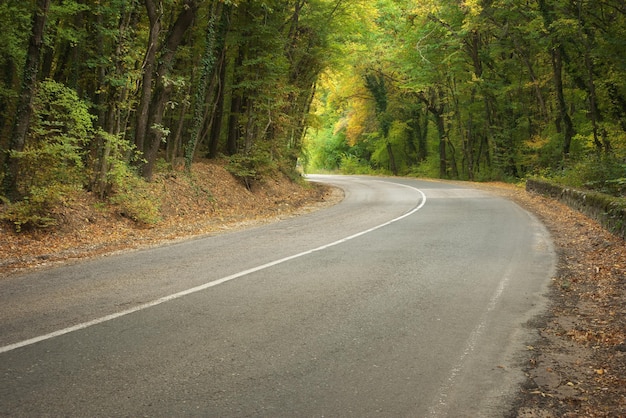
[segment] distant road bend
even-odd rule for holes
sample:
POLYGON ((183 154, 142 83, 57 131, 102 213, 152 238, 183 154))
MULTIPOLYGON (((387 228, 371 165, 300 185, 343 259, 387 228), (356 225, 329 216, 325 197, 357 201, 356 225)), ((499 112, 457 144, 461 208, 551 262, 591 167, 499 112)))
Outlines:
POLYGON ((555 257, 549 235, 537 219, 510 201, 458 184, 391 178, 315 175, 309 179, 335 185, 345 190, 345 199, 334 207, 264 226, 0 278, 0 415, 20 417, 52 416, 347 417, 500 417, 506 415, 524 377, 522 370, 526 347, 534 337, 526 323, 544 309, 543 293, 554 271, 555 257))

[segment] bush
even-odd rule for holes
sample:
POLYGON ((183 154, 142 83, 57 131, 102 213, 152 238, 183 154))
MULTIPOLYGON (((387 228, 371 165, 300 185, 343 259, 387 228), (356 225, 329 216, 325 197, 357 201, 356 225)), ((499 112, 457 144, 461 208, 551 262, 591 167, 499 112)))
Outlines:
POLYGON ((340 167, 343 174, 371 174, 372 170, 368 163, 359 159, 356 155, 344 154, 341 159, 340 167))
POLYGON ((626 163, 613 156, 605 155, 600 156, 596 155, 592 155, 583 161, 578 162, 565 169, 555 180, 563 184, 574 187, 580 187, 615 196, 626 196, 626 163))
POLYGON ((422 178, 438 178, 439 174, 439 159, 438 155, 431 154, 426 160, 421 162, 418 165, 410 166, 408 176, 422 178))
POLYGON ((160 198, 152 190, 149 183, 135 173, 127 166, 125 167, 118 167, 117 181, 109 200, 113 204, 118 206, 121 215, 134 221, 148 226, 156 224, 161 220, 160 215, 160 198))
POLYGON ((53 81, 41 82, 33 102, 34 112, 24 151, 12 151, 9 157, 18 160, 18 180, 17 189, 22 198, 14 202, 3 199, 6 207, 0 216, 0 219, 13 223, 18 231, 26 226, 43 227, 54 225, 58 222, 52 213, 55 206, 63 203, 71 192, 84 187, 87 177, 84 162, 83 145, 89 141, 93 132, 92 119, 88 105, 79 98, 75 91, 53 81))
POLYGON ((88 186, 102 198, 108 196, 111 203, 119 206, 121 214, 142 224, 150 225, 159 222, 159 198, 151 192, 148 184, 136 175, 128 163, 137 157, 133 146, 123 139, 101 131, 94 132, 89 106, 79 98, 75 91, 56 82, 48 80, 40 83, 33 105, 34 113, 25 148, 20 152, 13 152, 10 157, 19 160, 18 190, 23 198, 13 203, 3 199, 4 207, 0 219, 12 223, 18 231, 26 227, 48 227, 58 224, 55 214, 55 208, 66 203, 71 194, 88 186), (84 151, 86 144, 94 140, 102 142, 102 155, 87 156, 84 151))
POLYGON ((28 197, 30 187, 54 187, 58 184, 81 186, 85 185, 86 177, 83 148, 91 139, 93 134, 92 117, 89 112, 89 106, 79 98, 75 91, 60 84, 50 80, 40 83, 38 91, 33 103, 34 115, 24 150, 20 152, 13 152, 11 157, 19 160, 19 180, 18 188, 28 197))
POLYGON ((228 165, 225 167, 232 175, 241 180, 247 189, 251 190, 255 181, 259 180, 265 176, 270 175, 278 169, 276 164, 272 157, 270 152, 259 147, 255 146, 248 154, 236 154, 230 157, 228 165))
POLYGON ((29 190, 29 194, 23 200, 11 203, 5 200, 6 209, 0 213, 0 220, 8 222, 14 225, 16 231, 19 232, 26 228, 44 228, 57 225, 58 221, 53 215, 54 208, 59 206, 65 204, 67 197, 76 190, 70 186, 58 184, 53 187, 33 187, 29 190))
POLYGON ((110 134, 100 130, 96 134, 97 141, 101 144, 98 148, 100 150, 99 154, 94 157, 91 163, 92 168, 90 177, 91 177, 90 189, 94 192, 102 199, 109 195, 113 189, 123 183, 131 170, 128 165, 139 160, 139 154, 136 150, 135 146, 119 136, 110 134))

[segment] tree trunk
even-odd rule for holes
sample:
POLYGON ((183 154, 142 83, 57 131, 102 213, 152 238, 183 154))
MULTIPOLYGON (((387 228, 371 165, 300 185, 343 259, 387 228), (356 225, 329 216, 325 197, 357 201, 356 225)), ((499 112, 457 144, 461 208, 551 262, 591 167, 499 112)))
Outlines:
POLYGON ((387 141, 386 148, 388 153, 389 161, 389 167, 393 174, 397 176, 398 175, 398 171, 391 143, 387 141))
POLYGON ((208 115, 204 118, 210 122, 209 125, 205 126, 203 138, 208 135, 208 147, 207 158, 213 158, 217 157, 219 144, 223 125, 226 77, 227 71, 226 37, 230 26, 233 8, 229 5, 226 5, 221 8, 221 16, 217 36, 216 54, 217 60, 210 97, 215 104, 208 111, 208 115))
MULTIPOLYGON (((51 0, 37 0, 36 10, 33 16, 32 31, 27 52, 26 60, 23 72, 21 92, 19 97, 14 128, 11 137, 8 151, 23 151, 32 115, 32 101, 35 93, 37 82, 37 74, 39 66, 48 11, 51 0)), ((17 159, 7 155, 5 162, 5 174, 3 184, 5 195, 10 199, 15 199, 19 197, 17 185, 19 164, 17 159)))
MULTIPOLYGON (((159 63, 155 73, 152 77, 155 85, 151 93, 151 99, 146 110, 147 120, 143 121, 144 137, 142 141, 145 162, 141 170, 142 176, 148 180, 151 180, 159 149, 165 129, 162 125, 165 107, 171 88, 166 82, 166 78, 170 74, 177 49, 183 41, 187 29, 192 25, 198 5, 195 0, 186 0, 181 11, 172 27, 164 44, 159 49, 159 63)), ((152 0, 146 0, 146 4, 152 3, 152 0)))
MULTIPOLYGON (((603 141, 600 140, 600 135, 598 125, 601 120, 601 114, 598 108, 597 101, 596 85, 595 81, 593 60, 592 59, 592 47, 589 34, 583 31, 584 24, 583 13, 582 9, 583 5, 582 1, 578 1, 578 8, 579 30, 579 38, 581 39, 584 46, 584 62, 587 75, 587 92, 589 100, 589 112, 592 124, 593 138, 594 144, 598 153, 602 152, 603 146, 603 141)), ((608 153, 611 146, 607 146, 604 152, 608 153)))
POLYGON ((151 181, 154 167, 158 155, 158 151, 166 130, 163 125, 163 117, 168 95, 169 97, 170 87, 163 85, 162 81, 158 81, 152 94, 152 100, 150 104, 150 111, 148 115, 148 126, 146 140, 144 144, 144 151, 143 156, 145 161, 141 168, 141 174, 146 180, 151 181))
POLYGON ((416 159, 418 164, 426 160, 428 156, 427 138, 428 134, 428 127, 429 121, 427 112, 422 109, 417 109, 412 112, 410 124, 411 130, 413 133, 415 143, 414 146, 416 149, 416 159))
MULTIPOLYGON (((108 75, 106 67, 102 67, 99 76, 99 90, 106 93, 102 93, 101 115, 98 120, 103 130, 112 136, 117 136, 122 132, 123 126, 122 107, 128 96, 128 88, 111 83, 106 79, 111 77, 116 78, 123 78, 126 71, 123 52, 128 40, 128 32, 133 22, 132 18, 136 15, 135 4, 124 9, 118 25, 118 31, 119 35, 112 60, 115 66, 108 75)), ((94 160, 90 189, 96 193, 102 198, 110 191, 110 185, 107 176, 111 168, 109 158, 113 150, 110 137, 106 135, 95 135, 95 144, 89 148, 94 160)))
POLYGON ((225 54, 226 53, 222 52, 219 75, 217 82, 217 94, 215 107, 213 111, 213 118, 209 135, 208 154, 208 158, 217 158, 219 143, 222 129, 224 112, 224 95, 226 71, 225 54))
POLYGON ((205 119, 205 106, 206 92, 210 78, 215 71, 216 58, 217 52, 216 50, 217 38, 215 25, 217 14, 221 13, 221 4, 220 2, 216 10, 211 10, 205 36, 205 49, 201 60, 202 66, 195 98, 195 104, 189 141, 187 143, 185 150, 185 170, 190 171, 197 145, 200 139, 202 125, 205 119))
POLYGON ((436 124, 439 136, 439 177, 443 179, 447 177, 447 157, 446 152, 447 144, 447 136, 445 130, 445 126, 443 117, 441 113, 436 111, 431 111, 435 119, 436 124))
POLYGON ((145 152, 145 145, 148 126, 149 108, 152 97, 154 70, 156 63, 158 40, 161 30, 161 20, 162 11, 154 0, 144 0, 144 1, 150 24, 150 29, 147 49, 142 67, 143 73, 139 106, 137 112, 137 118, 135 130, 135 144, 138 151, 145 152))
MULTIPOLYGON (((10 139, 14 125, 15 112, 17 103, 13 100, 0 100, 0 150, 5 150, 9 148, 10 139)), ((2 72, 5 86, 10 86, 11 90, 16 90, 20 82, 17 64, 14 59, 7 59, 3 67, 2 72)), ((8 154, 0 152, 0 167, 4 168, 6 159, 8 158, 8 154)), ((2 189, 0 184, 0 193, 2 189)))
POLYGON ((439 139, 439 178, 447 178, 447 155, 446 151, 447 147, 447 133, 445 128, 444 111, 445 109, 443 104, 441 103, 443 94, 439 89, 430 88, 427 96, 425 92, 420 92, 418 96, 420 100, 425 104, 428 110, 434 118, 438 133, 439 139))
POLYGON ((559 120, 557 123, 557 128, 561 121, 565 126, 563 144, 563 154, 566 158, 570 152, 571 143, 572 139, 575 134, 573 124, 568 112, 564 94, 562 71, 562 47, 556 46, 552 51, 552 62, 554 73, 554 80, 556 92, 559 115, 559 120))
POLYGON ((545 0, 537 0, 538 6, 543 18, 545 27, 552 37, 550 44, 550 53, 553 70, 553 78, 557 100, 558 117, 556 121, 555 120, 557 131, 561 132, 561 122, 565 125, 563 144, 562 148, 564 157, 566 157, 570 154, 571 141, 575 133, 572 121, 568 113, 564 94, 563 81, 563 58, 564 52, 562 46, 556 38, 552 24, 554 23, 553 12, 545 0))
POLYGON ((238 152, 240 136, 241 136, 241 128, 239 124, 240 113, 242 108, 242 98, 239 94, 235 93, 235 95, 231 100, 231 107, 229 117, 228 130, 227 151, 228 155, 233 155, 238 152))
MULTIPOLYGON (((228 118, 227 149, 227 155, 235 155, 239 150, 239 144, 242 131, 239 120, 243 109, 244 98, 242 92, 235 90, 230 90, 231 97, 230 110, 228 118)), ((244 59, 244 50, 240 47, 238 51, 236 51, 237 56, 234 63, 232 84, 236 86, 240 81, 236 70, 241 67, 244 59)))
MULTIPOLYGON (((167 142, 166 151, 166 161, 171 162, 180 156, 180 152, 184 147, 183 138, 183 134, 185 126, 185 116, 190 105, 186 102, 180 106, 180 110, 176 132, 172 140, 167 142)), ((188 94, 190 97, 192 90, 192 85, 189 86, 188 94)))

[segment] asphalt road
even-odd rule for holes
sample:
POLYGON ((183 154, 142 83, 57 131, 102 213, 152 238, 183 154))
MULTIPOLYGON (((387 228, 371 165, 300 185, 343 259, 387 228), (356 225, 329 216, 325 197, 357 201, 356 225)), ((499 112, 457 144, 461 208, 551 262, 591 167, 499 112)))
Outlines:
POLYGON ((504 417, 524 377, 522 369, 533 334, 527 322, 544 309, 543 294, 554 270, 555 257, 548 234, 538 220, 513 203, 477 190, 442 182, 362 177, 312 176, 312 180, 332 183, 345 189, 345 201, 328 209, 256 228, 111 256, 27 274, 0 278, 0 416, 134 417, 297 417, 504 417))

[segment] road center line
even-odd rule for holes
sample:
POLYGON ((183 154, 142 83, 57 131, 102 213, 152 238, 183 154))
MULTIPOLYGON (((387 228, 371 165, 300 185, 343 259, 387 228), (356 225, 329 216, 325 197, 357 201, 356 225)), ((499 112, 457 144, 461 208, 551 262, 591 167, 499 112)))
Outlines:
POLYGON ((132 308, 59 330, 43 335, 4 346, 0 348, 0 354, 80 330, 109 321, 143 310, 195 293, 202 291, 233 280, 313 253, 321 251, 359 237, 389 225, 410 216, 420 210, 426 203, 426 195, 420 190, 411 186, 398 183, 393 184, 411 189, 415 191, 421 195, 421 201, 418 205, 408 212, 387 222, 319 247, 286 257, 215 280, 207 283, 142 304, 132 308))

